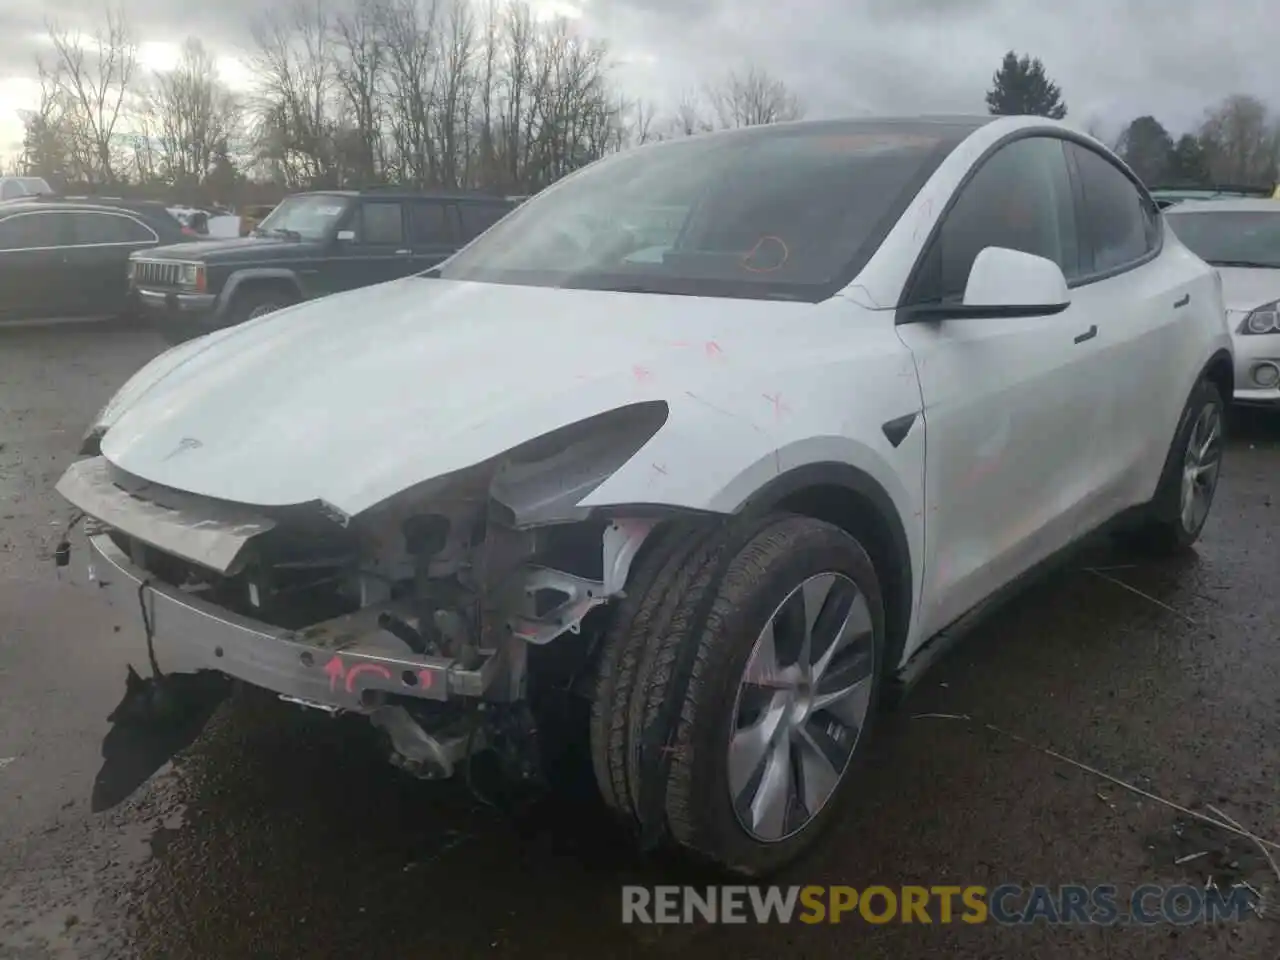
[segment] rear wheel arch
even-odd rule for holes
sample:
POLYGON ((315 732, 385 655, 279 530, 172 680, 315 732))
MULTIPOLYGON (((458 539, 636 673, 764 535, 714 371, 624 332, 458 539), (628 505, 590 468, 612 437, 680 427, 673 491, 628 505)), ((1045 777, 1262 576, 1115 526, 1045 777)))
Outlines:
POLYGON ((910 548, 902 518, 885 488, 867 473, 848 464, 836 462, 822 462, 803 465, 780 475, 756 492, 738 511, 742 515, 761 515, 772 512, 787 512, 831 523, 858 540, 870 556, 883 592, 886 626, 886 666, 891 671, 898 667, 910 628, 915 586, 910 548))

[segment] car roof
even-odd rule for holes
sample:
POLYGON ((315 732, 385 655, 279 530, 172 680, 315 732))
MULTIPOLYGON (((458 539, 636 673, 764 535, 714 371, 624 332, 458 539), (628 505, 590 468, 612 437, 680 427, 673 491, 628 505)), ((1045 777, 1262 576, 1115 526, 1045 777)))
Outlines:
POLYGON ((1167 214, 1211 213, 1228 212, 1255 212, 1280 214, 1280 204, 1277 200, 1264 198, 1223 198, 1210 200, 1190 200, 1179 203, 1165 210, 1167 214))
POLYGON ((152 218, 157 221, 176 230, 181 228, 181 223, 159 201, 134 201, 105 198, 82 198, 42 197, 35 196, 19 198, 0 203, 0 215, 6 216, 18 213, 45 212, 82 212, 111 211, 152 218))
POLYGON ((740 139, 746 141, 782 138, 801 132, 839 136, 896 134, 937 136, 941 139, 958 143, 979 129, 995 121, 1011 119, 999 116, 958 114, 951 115, 892 116, 803 120, 757 125, 703 133, 691 138, 679 138, 647 144, 642 149, 657 149, 708 138, 740 139))
POLYGON ((482 202, 504 204, 511 202, 504 197, 487 193, 458 191, 422 191, 393 186, 377 186, 360 189, 303 191, 288 196, 312 196, 375 197, 397 200, 423 199, 456 202, 482 202))

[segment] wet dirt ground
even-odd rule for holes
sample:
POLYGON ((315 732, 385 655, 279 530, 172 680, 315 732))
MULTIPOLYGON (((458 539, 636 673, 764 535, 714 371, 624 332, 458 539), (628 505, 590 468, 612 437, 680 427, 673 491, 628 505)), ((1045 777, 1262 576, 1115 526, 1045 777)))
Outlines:
POLYGON ((150 742, 107 740, 107 717, 123 693, 123 650, 141 636, 134 617, 105 613, 83 580, 83 552, 58 579, 50 557, 66 512, 51 491, 93 413, 128 375, 163 346, 146 332, 122 327, 67 327, 0 330, 0 958, 44 958, 611 957, 782 958, 1249 958, 1280 957, 1280 881, 1253 842, 1195 822, 1150 796, 1198 810, 1211 803, 1258 835, 1280 841, 1280 417, 1238 417, 1215 510, 1197 554, 1175 562, 1140 562, 1103 549, 1027 593, 953 652, 883 724, 860 794, 818 851, 778 880, 786 884, 1113 884, 1124 897, 1141 884, 1242 883, 1278 892, 1272 913, 1238 923, 1109 927, 940 923, 871 925, 855 917, 837 925, 623 926, 620 885, 704 882, 679 866, 635 856, 586 790, 569 787, 528 816, 503 817, 457 786, 407 780, 375 754, 363 727, 241 693, 219 706, 201 733, 177 728, 150 742), (1151 794, 1145 797, 1075 766, 1065 756, 1151 794))

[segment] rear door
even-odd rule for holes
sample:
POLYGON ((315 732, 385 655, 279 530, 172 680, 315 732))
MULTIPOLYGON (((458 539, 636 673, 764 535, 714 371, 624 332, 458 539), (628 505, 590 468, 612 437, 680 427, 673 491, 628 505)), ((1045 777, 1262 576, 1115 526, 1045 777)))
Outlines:
POLYGON ((75 300, 74 277, 66 260, 66 246, 70 221, 64 212, 38 211, 17 213, 0 219, 0 315, 8 319, 43 318, 72 315, 75 300))
POLYGON ((70 226, 66 262, 75 279, 72 304, 75 315, 92 316, 114 316, 125 311, 128 293, 128 261, 131 253, 158 245, 158 232, 141 220, 125 213, 112 211, 80 210, 66 214, 70 226))
POLYGON ((405 205, 401 200, 361 198, 351 214, 347 229, 355 233, 352 240, 341 242, 335 249, 335 257, 326 268, 334 279, 336 290, 353 289, 392 280, 412 271, 411 249, 408 244, 405 205))
POLYGON ((468 243, 474 239, 507 214, 514 205, 509 203, 498 203, 479 200, 461 203, 458 207, 462 232, 462 243, 468 243))
POLYGON ((1102 402, 1089 435, 1088 458, 1098 496, 1088 523, 1093 526, 1152 495, 1191 382, 1204 360, 1198 312, 1212 306, 1212 270, 1175 244, 1163 245, 1164 225, 1157 206, 1121 167, 1097 151, 1073 142, 1067 147, 1078 189, 1084 274, 1073 290, 1073 301, 1097 317, 1093 387, 1102 402))
POLYGON ((410 202, 410 240, 412 251, 412 272, 420 272, 442 262, 463 244, 457 205, 445 201, 428 199, 418 199, 410 202))

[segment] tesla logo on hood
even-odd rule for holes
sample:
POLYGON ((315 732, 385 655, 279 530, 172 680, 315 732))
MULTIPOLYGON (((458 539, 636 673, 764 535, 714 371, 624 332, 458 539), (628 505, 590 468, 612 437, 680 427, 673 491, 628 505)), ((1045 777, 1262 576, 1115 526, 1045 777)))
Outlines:
POLYGON ((194 438, 184 437, 178 443, 175 449, 163 459, 166 461, 186 451, 198 448, 202 446, 202 442, 194 438))

